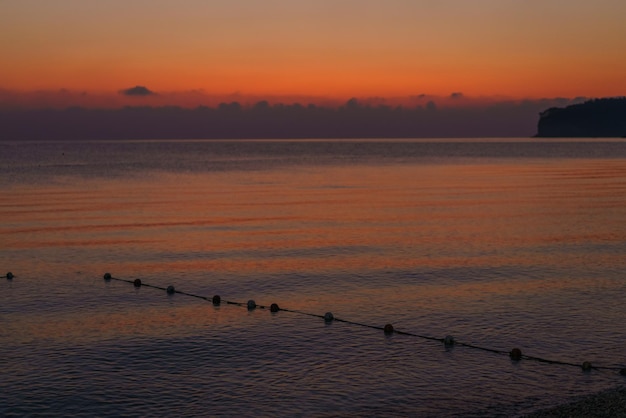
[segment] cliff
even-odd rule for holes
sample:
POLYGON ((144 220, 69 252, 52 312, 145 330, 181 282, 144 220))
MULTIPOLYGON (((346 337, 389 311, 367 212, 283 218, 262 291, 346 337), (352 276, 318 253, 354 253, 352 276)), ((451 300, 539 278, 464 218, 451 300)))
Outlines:
POLYGON ((550 108, 540 114, 537 137, 626 137, 626 97, 591 100, 580 104, 571 105, 564 108, 550 108))

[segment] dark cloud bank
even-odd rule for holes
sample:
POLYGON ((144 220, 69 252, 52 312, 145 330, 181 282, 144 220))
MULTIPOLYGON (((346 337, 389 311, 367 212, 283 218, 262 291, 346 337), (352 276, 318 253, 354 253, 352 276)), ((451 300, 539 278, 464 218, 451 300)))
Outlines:
MULTIPOLYGON (((357 99, 352 99, 337 108, 295 104, 270 104, 264 100, 252 106, 243 106, 236 102, 223 103, 215 107, 186 108, 169 106, 161 107, 126 107, 118 109, 92 109, 77 107, 62 109, 40 109, 36 110, 12 109, 0 110, 0 140, 85 140, 116 139, 271 139, 322 138, 432 138, 455 137, 527 137, 536 135, 540 112, 556 105, 566 105, 572 102, 567 99, 533 100, 517 102, 503 102, 479 106, 455 107, 440 107, 434 103, 410 108, 379 105, 375 106, 361 104, 357 99)), ((121 92, 127 95, 154 94, 144 87, 138 86, 121 92)))

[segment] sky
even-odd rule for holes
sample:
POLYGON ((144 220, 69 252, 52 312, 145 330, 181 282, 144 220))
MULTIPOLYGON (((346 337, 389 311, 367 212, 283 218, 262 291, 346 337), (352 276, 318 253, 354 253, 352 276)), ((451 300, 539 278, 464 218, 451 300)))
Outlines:
POLYGON ((305 101, 344 101, 350 97, 407 100, 414 97, 469 98, 476 100, 493 100, 623 96, 626 92, 626 0, 190 0, 0 0, 0 100, 46 104, 65 96, 64 104, 95 102, 112 107, 138 98, 120 92, 135 86, 144 86, 155 95, 145 95, 139 99, 194 105, 229 98, 252 101, 266 98, 288 102, 305 101))

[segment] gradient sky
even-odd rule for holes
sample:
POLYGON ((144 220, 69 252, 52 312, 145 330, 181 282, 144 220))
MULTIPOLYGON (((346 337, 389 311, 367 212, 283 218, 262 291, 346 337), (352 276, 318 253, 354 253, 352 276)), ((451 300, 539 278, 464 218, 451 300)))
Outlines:
POLYGON ((201 90, 208 94, 225 94, 334 97, 407 96, 420 94, 447 95, 460 91, 466 96, 502 96, 517 98, 618 96, 626 94, 626 0, 200 0, 0 0, 0 89, 18 91, 70 89, 76 91, 113 92, 140 84, 158 92, 201 90))

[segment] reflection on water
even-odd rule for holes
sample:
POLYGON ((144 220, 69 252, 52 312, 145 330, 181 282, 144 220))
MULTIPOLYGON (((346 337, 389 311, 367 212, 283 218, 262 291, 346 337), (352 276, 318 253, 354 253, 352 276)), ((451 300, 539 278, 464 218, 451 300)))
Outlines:
POLYGON ((231 305, 216 307, 202 300, 101 279, 104 272, 206 296, 221 294, 225 299, 278 305, 319 314, 330 311, 339 317, 377 326, 392 323, 400 330, 438 337, 451 334, 463 341, 506 351, 517 345, 529 354, 557 360, 608 366, 625 365, 626 334, 619 325, 626 314, 623 302, 626 240, 626 152, 623 142, 444 142, 251 142, 182 142, 8 144, 12 156, 1 184, 9 197, 0 203, 1 266, 18 277, 2 283, 0 354, 7 361, 0 393, 3 414, 150 415, 317 415, 326 414, 389 415, 515 415, 624 382, 620 375, 530 362, 513 363, 507 358, 459 347, 447 351, 435 343, 399 335, 385 337, 376 331, 284 312, 251 311, 231 305))

